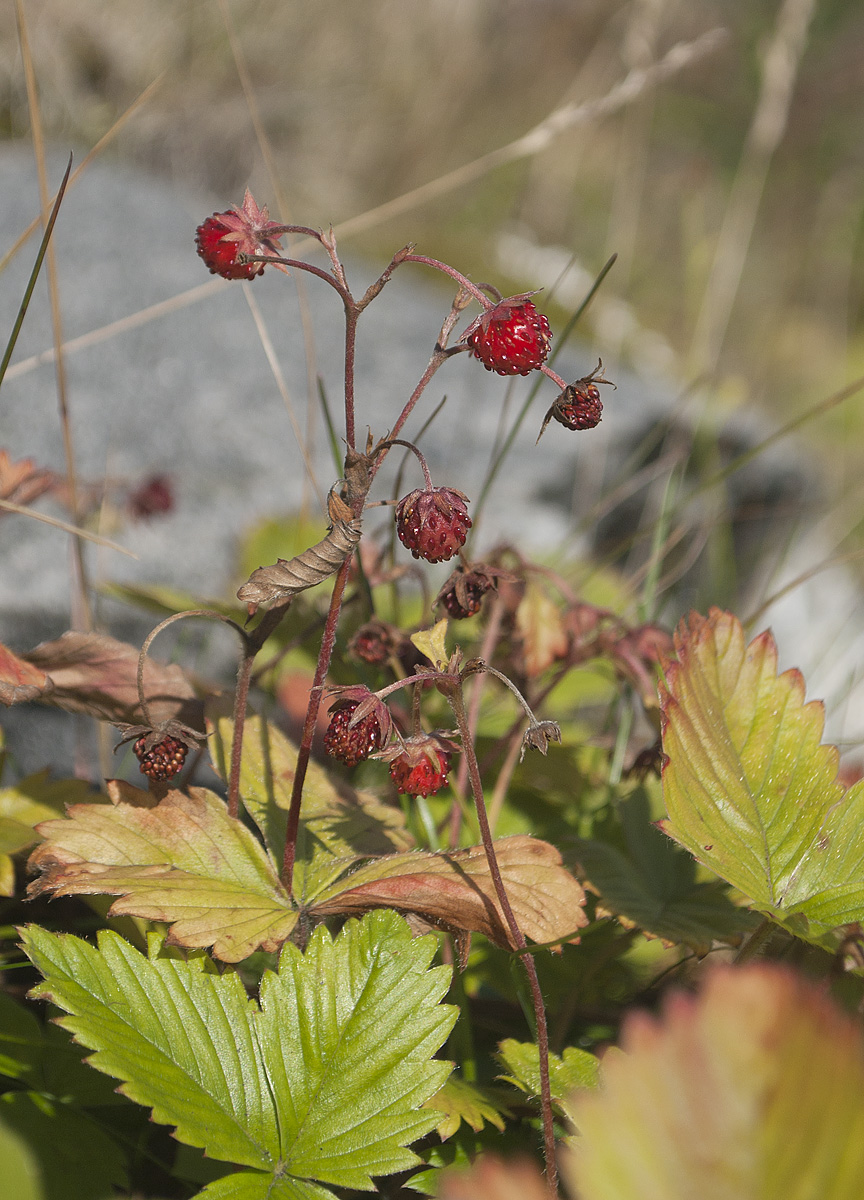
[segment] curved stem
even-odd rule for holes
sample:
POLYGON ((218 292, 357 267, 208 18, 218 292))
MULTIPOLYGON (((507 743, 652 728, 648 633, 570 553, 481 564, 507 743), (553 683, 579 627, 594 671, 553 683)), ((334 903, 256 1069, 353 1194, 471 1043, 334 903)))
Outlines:
POLYGON ((259 263, 263 265, 278 265, 294 269, 306 271, 325 281, 339 293, 342 298, 350 300, 350 296, 341 283, 325 270, 303 261, 272 255, 250 255, 240 252, 236 257, 237 263, 259 263))
POLYGON ((524 953, 527 943, 515 917, 506 892, 498 863, 487 815, 480 774, 464 706, 461 682, 446 693, 459 729, 463 753, 466 757, 474 802, 487 861, 495 892, 513 941, 518 949, 528 978, 534 1010, 537 1032, 547 1189, 551 1198, 557 1196, 557 1172, 549 1066, 549 1051, 548 1028, 544 1003, 533 956, 524 953))
POLYGON ((562 391, 566 389, 568 385, 565 380, 545 364, 541 364, 540 371, 553 381, 562 391))
POLYGON ((146 724, 153 726, 148 703, 144 691, 144 672, 146 659, 150 647, 157 635, 170 625, 182 619, 193 617, 200 617, 217 620, 229 625, 237 631, 244 645, 244 651, 248 650, 249 638, 245 631, 234 621, 224 614, 211 610, 200 609, 198 610, 188 610, 173 614, 161 622, 152 630, 143 643, 139 654, 137 672, 137 688, 140 707, 146 724))
POLYGON ((448 275, 459 283, 463 287, 480 303, 484 310, 494 307, 494 303, 473 283, 466 278, 462 273, 449 265, 429 257, 410 253, 405 255, 402 261, 415 263, 423 265, 428 265, 448 275))
POLYGON ((399 438, 391 438, 387 440, 387 445, 400 445, 412 451, 418 459, 423 473, 426 485, 426 490, 433 491, 433 486, 431 477, 426 460, 424 456, 417 446, 410 442, 399 438))

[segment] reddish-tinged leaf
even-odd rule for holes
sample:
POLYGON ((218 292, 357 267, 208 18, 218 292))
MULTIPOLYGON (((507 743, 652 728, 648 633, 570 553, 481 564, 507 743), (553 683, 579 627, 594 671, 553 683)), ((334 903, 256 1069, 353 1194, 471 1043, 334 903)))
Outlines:
MULTIPOLYGON (((113 721, 134 723, 143 719, 139 708, 137 686, 138 648, 105 635, 69 631, 54 641, 43 643, 23 657, 31 667, 49 678, 51 688, 42 691, 37 698, 60 708, 113 721)), ((156 724, 173 717, 195 727, 201 727, 200 707, 191 684, 179 666, 162 664, 147 657, 144 673, 144 691, 149 703, 152 719, 156 724)))
POLYGON ((525 670, 531 677, 540 674, 556 660, 566 655, 568 648, 568 639, 558 607, 537 588, 529 587, 519 605, 516 614, 516 625, 522 639, 525 670))
POLYGON ((564 1168, 573 1194, 583 1200, 840 1200, 859 1200, 864 1193, 864 1053, 860 1022, 840 1011, 822 989, 776 964, 712 970, 699 997, 677 994, 668 999, 660 1019, 638 1012, 627 1018, 622 1033, 622 1049, 603 1056, 598 1090, 576 1093, 571 1103, 581 1138, 564 1168))
MULTIPOLYGON (((512 950, 517 948, 499 908, 483 846, 443 853, 419 852, 386 856, 376 859, 322 891, 315 899, 314 910, 317 915, 356 915, 381 906, 419 915, 432 926, 453 931, 481 932, 498 945, 512 950)), ((514 915, 524 935, 537 943, 557 940, 587 923, 583 910, 584 894, 577 880, 563 867, 560 853, 547 842, 524 836, 505 837, 495 843, 500 870, 514 915)))
POLYGON ((548 1200, 549 1195, 538 1166, 529 1160, 503 1161, 488 1154, 477 1160, 471 1168, 465 1171, 448 1171, 443 1177, 439 1194, 441 1200, 548 1200))
POLYGON ((8 706, 31 701, 41 697, 52 690, 53 685, 44 672, 18 656, 4 645, 0 643, 0 702, 8 706))
POLYGON ((212 946, 214 955, 228 962, 240 961, 256 949, 275 950, 288 938, 298 918, 263 847, 241 822, 229 816, 222 800, 203 789, 194 789, 188 796, 174 790, 153 808, 119 802, 113 806, 81 804, 70 807, 67 819, 44 822, 37 831, 47 840, 31 855, 30 866, 44 873, 29 889, 30 894, 111 894, 121 896, 111 907, 111 915, 130 915, 171 924, 169 942, 189 947, 212 946))
POLYGON ((742 627, 735 617, 714 608, 707 619, 694 614, 676 633, 677 662, 668 669, 665 687, 661 688, 666 763, 663 773, 664 799, 668 815, 661 827, 702 862, 746 895, 755 906, 809 939, 833 945, 837 928, 864 920, 864 782, 845 792, 837 777, 838 751, 820 743, 825 714, 821 702, 804 703, 804 681, 796 669, 777 674, 777 650, 770 633, 763 633, 746 646, 742 627))

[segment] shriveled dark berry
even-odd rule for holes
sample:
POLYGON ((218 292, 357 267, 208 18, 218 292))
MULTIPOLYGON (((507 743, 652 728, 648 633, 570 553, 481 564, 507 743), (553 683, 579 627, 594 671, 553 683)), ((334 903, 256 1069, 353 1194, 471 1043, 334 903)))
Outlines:
POLYGON ((175 777, 183 767, 188 750, 188 746, 178 739, 168 735, 147 750, 145 746, 146 739, 143 735, 134 742, 133 751, 138 759, 140 771, 154 781, 165 781, 175 777))
POLYGON ((329 724, 324 736, 324 747, 327 753, 351 768, 382 748, 386 738, 378 716, 374 711, 356 721, 352 726, 350 722, 361 701, 351 701, 343 704, 332 711, 329 724))
POLYGON ((586 430, 596 427, 602 418, 603 406, 598 385, 600 383, 616 386, 602 376, 602 359, 591 374, 565 387, 546 414, 537 441, 539 441, 549 422, 553 419, 570 430, 586 430))

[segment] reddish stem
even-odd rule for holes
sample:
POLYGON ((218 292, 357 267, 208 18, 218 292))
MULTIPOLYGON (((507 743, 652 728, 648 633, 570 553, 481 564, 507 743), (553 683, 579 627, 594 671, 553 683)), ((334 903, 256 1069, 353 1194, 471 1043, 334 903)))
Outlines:
POLYGON ((426 256, 410 253, 405 255, 402 261, 428 265, 448 275, 459 283, 463 287, 480 303, 484 310, 494 307, 494 303, 473 283, 466 278, 462 273, 445 263, 426 256))
POLYGON ((352 556, 348 556, 337 571, 306 715, 296 765, 286 831, 281 881, 290 894, 292 890, 293 874, 302 797, 316 724, 321 702, 323 686, 331 659, 344 591, 347 581, 352 556))
MULTIPOLYGON (((448 690, 447 695, 457 721, 463 752, 467 761, 474 802, 488 866, 498 900, 513 940, 519 949, 524 951, 527 945, 507 896, 496 855, 485 804, 481 779, 464 705, 461 683, 448 690)), ((547 1018, 533 955, 522 953, 521 958, 528 977, 534 1010, 537 1033, 547 1190, 551 1198, 557 1196, 557 1171, 549 1065, 549 1047, 547 1018)))

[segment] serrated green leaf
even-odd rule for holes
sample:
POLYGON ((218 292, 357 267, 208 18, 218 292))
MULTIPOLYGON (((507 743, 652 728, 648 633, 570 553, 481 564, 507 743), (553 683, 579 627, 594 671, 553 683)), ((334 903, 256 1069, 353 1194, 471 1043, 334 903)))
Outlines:
POLYGON ((191 789, 189 795, 174 791, 153 808, 131 804, 72 806, 66 819, 46 822, 39 827, 45 841, 31 856, 30 866, 45 873, 30 889, 31 895, 50 890, 56 895, 89 894, 119 894, 109 914, 128 915, 171 923, 171 940, 187 947, 213 946, 213 954, 227 962, 240 961, 256 949, 277 950, 295 927, 297 914, 281 884, 273 864, 251 832, 229 814, 222 800, 204 789, 191 789))
MULTIPOLYGON (((580 1089, 591 1089, 597 1085, 599 1073, 599 1060, 593 1055, 576 1047, 566 1047, 562 1056, 550 1053, 549 1058, 550 1087, 553 1103, 572 1126, 576 1124, 573 1113, 572 1096, 580 1089)), ((539 1099, 541 1092, 538 1046, 533 1043, 521 1043, 513 1039, 506 1039, 499 1044, 498 1057, 508 1072, 503 1078, 535 1099, 539 1099)))
POLYGON ((837 1009, 821 988, 776 965, 760 964, 742 968, 717 968, 709 973, 700 996, 670 996, 659 1021, 641 1012, 628 1017, 622 1030, 621 1049, 604 1055, 599 1089, 574 1097, 574 1116, 581 1133, 574 1156, 563 1166, 573 1193, 583 1200, 829 1200, 859 1200, 864 1193, 864 1058, 860 1022, 837 1009))
POLYGON ((196 1196, 195 1200, 335 1200, 335 1194, 328 1189, 309 1181, 284 1177, 275 1179, 270 1175, 263 1175, 256 1173, 230 1174, 208 1185, 196 1196))
MULTIPOLYGON (((305 954, 286 944, 276 973, 266 972, 261 981, 260 1007, 248 999, 238 975, 205 972, 201 964, 159 956, 147 959, 111 932, 100 933, 98 951, 77 938, 31 927, 23 932, 23 947, 45 978, 32 994, 49 998, 70 1014, 60 1022, 93 1051, 91 1065, 122 1080, 125 1094, 152 1109, 155 1121, 176 1126, 177 1139, 205 1149, 209 1156, 256 1169, 268 1179, 275 1195, 298 1179, 371 1189, 371 1177, 406 1169, 419 1161, 406 1145, 435 1127, 437 1115, 420 1108, 442 1085, 452 1067, 432 1058, 452 1028, 456 1010, 439 1003, 449 984, 449 968, 429 966, 438 944, 434 938, 413 939, 405 921, 393 912, 378 912, 348 923, 334 941, 323 925, 314 932, 305 954)), ((255 1180, 243 1177, 244 1195, 255 1196, 255 1180)))
POLYGON ((427 1102, 426 1107, 433 1109, 444 1115, 435 1128, 443 1141, 455 1134, 463 1122, 470 1126, 475 1132, 480 1132, 488 1122, 503 1133, 505 1126, 505 1117, 511 1114, 505 1098, 500 1090, 481 1086, 463 1079, 451 1076, 440 1090, 427 1102))
POLYGON ((838 753, 834 747, 821 744, 825 712, 821 702, 804 703, 804 681, 796 669, 777 674, 777 650, 770 633, 763 633, 746 646, 741 624, 732 615, 713 608, 707 619, 695 614, 675 635, 679 662, 670 666, 661 695, 664 726, 663 745, 667 760, 663 773, 664 796, 668 817, 661 827, 700 861, 741 891, 756 907, 808 939, 834 946, 833 931, 846 924, 864 921, 864 781, 845 791, 837 778, 838 753))
MULTIPOLYGON (((413 844, 400 810, 385 804, 369 792, 355 792, 342 783, 337 787, 321 766, 310 762, 305 782, 294 881, 294 895, 307 901, 345 870, 345 859, 408 849, 413 844)), ((298 750, 280 731, 260 717, 249 717, 245 726, 240 782, 240 791, 244 806, 260 830, 270 851, 281 860, 298 750)), ((214 770, 227 780, 233 732, 233 721, 217 717, 207 725, 213 730, 209 743, 214 770)))
POLYGON ((576 841, 576 853, 588 880, 600 895, 603 909, 615 914, 627 927, 638 927, 647 934, 674 943, 683 943, 701 954, 706 954, 715 940, 737 942, 743 932, 756 926, 760 918, 746 908, 735 907, 721 883, 698 881, 695 860, 669 840, 652 822, 647 795, 640 789, 615 807, 620 846, 596 838, 576 841))

